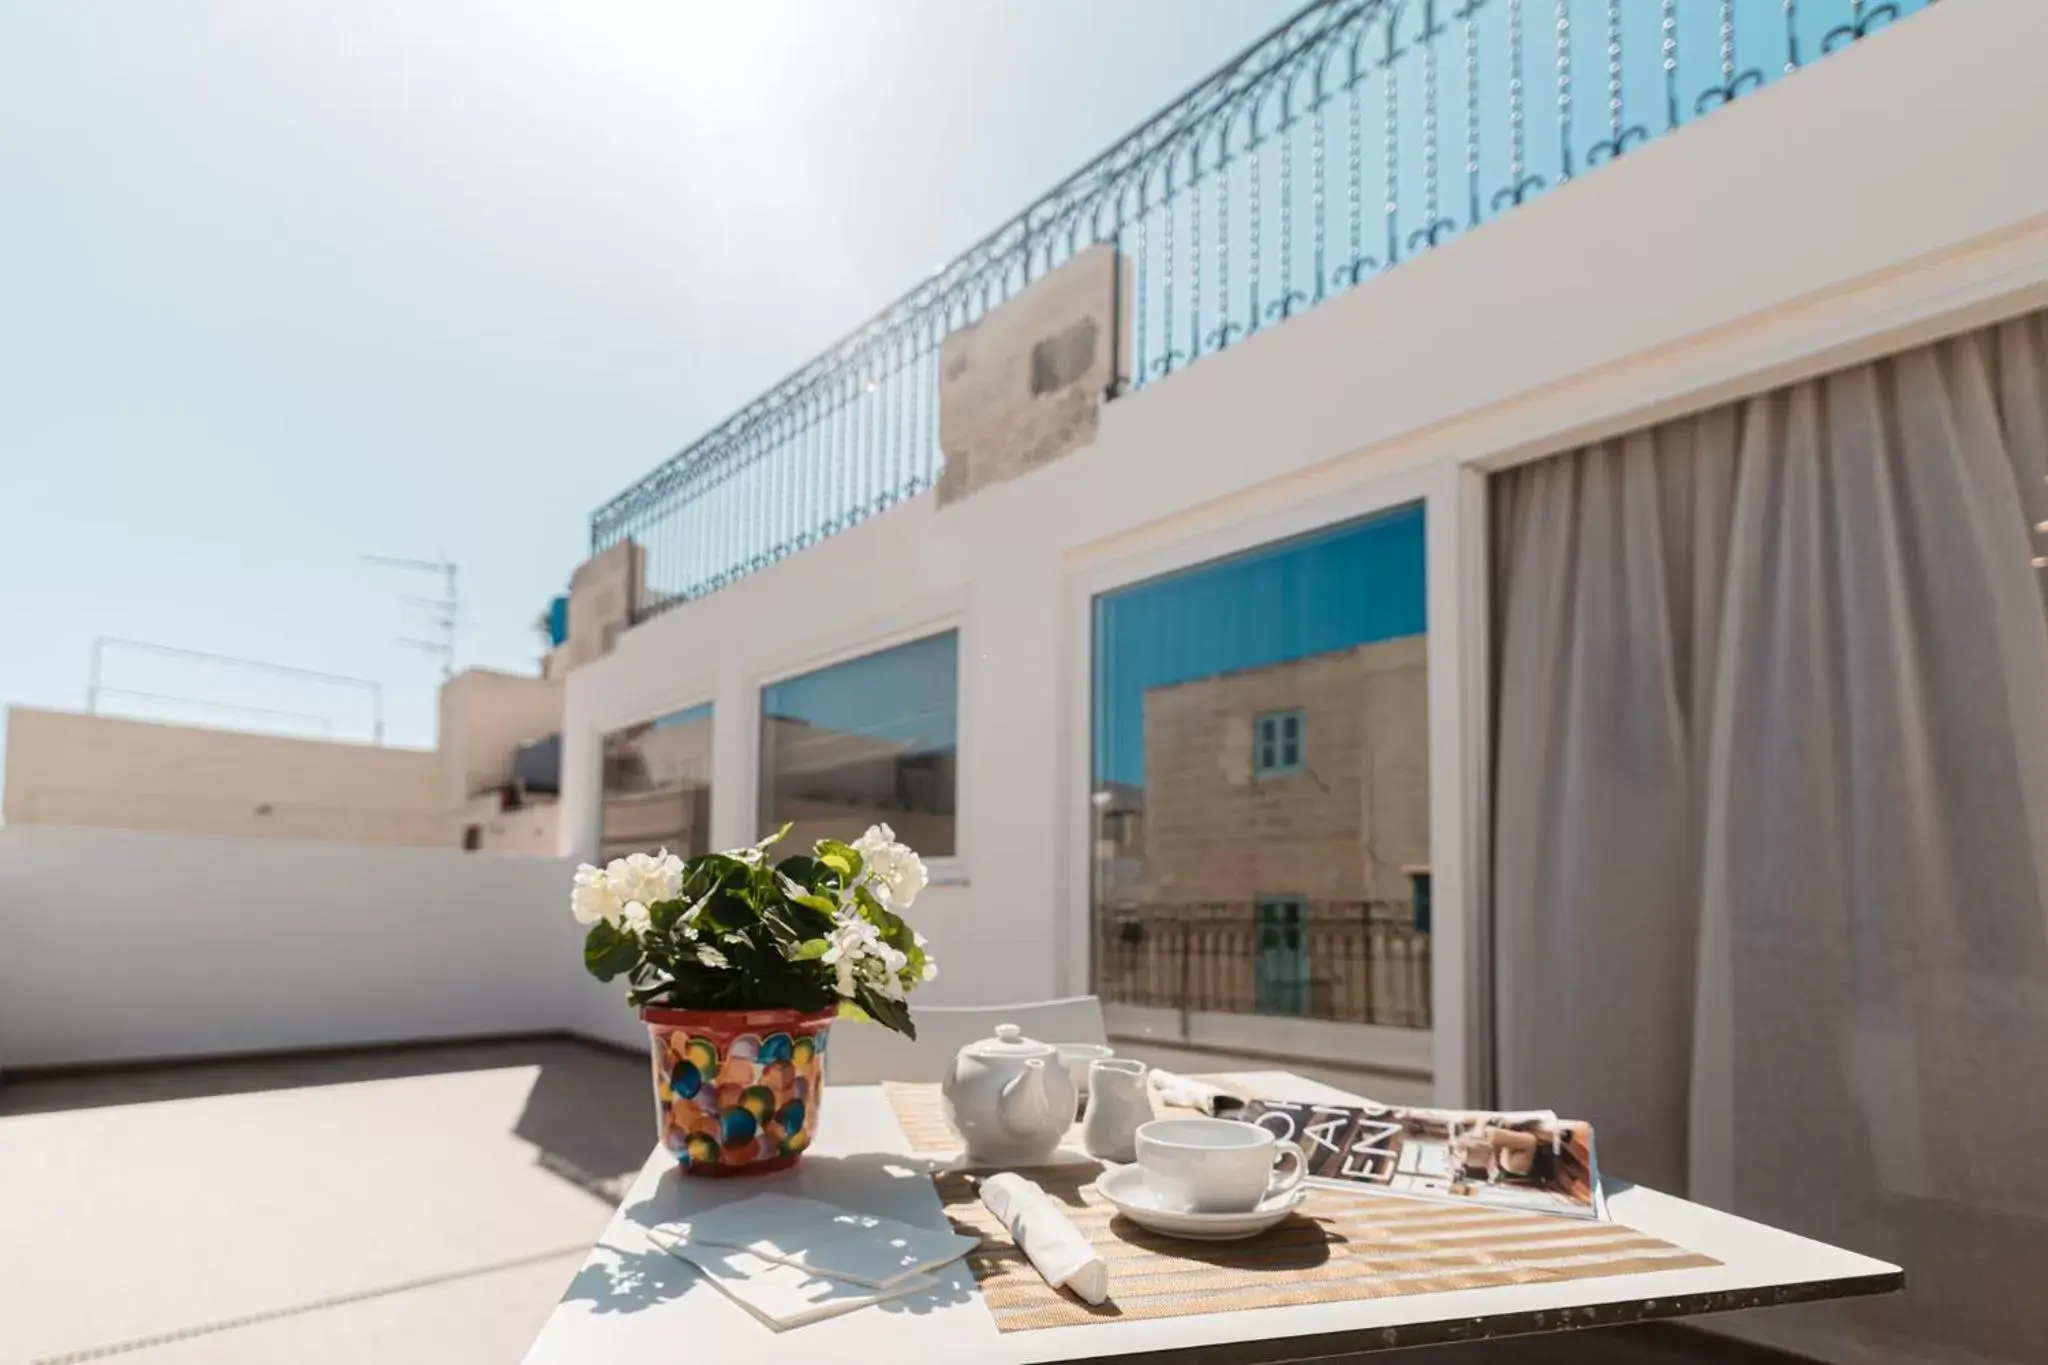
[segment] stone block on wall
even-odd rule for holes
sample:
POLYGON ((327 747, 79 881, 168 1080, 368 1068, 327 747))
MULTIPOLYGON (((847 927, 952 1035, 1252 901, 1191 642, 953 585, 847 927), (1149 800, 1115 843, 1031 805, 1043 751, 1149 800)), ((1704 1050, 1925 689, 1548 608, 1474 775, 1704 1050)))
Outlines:
POLYGON ((560 674, 609 654, 619 636, 632 625, 634 615, 644 599, 644 551, 635 541, 627 540, 614 544, 577 567, 571 577, 568 640, 557 653, 567 652, 560 674))
POLYGON ((942 507, 1064 456, 1094 441, 1101 407, 1115 374, 1128 372, 1128 328, 1116 325, 1116 310, 1129 289, 1117 290, 1117 272, 1125 268, 1113 246, 1100 244, 1078 254, 970 326, 947 336, 940 349, 939 430, 945 465, 937 486, 942 507))

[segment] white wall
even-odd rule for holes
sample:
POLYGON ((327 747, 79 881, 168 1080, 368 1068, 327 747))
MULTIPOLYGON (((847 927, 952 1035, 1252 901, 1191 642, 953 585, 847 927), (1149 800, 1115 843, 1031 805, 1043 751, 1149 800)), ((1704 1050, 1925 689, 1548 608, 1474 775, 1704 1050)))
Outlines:
POLYGON ((0 1067, 44 1066, 561 1029, 602 1032, 626 1007, 582 971, 580 929, 567 911, 570 864, 560 859, 469 854, 450 850, 47 827, 0 827, 0 1067))
POLYGON ((715 700, 713 835, 722 844, 752 838, 756 710, 761 682, 934 628, 961 629, 961 886, 917 918, 945 963, 928 999, 953 1003, 1061 995, 1085 989, 1088 592, 1404 500, 1429 499, 1432 852, 1436 867, 1436 1070, 1441 1097, 1457 1102, 1471 1055, 1464 1042, 1484 992, 1465 990, 1477 957, 1464 909, 1482 835, 1483 506, 1476 469, 1530 457, 2048 301, 2048 160, 2039 155, 2048 6, 2021 0, 1950 0, 1357 289, 1109 406, 1093 447, 940 512, 926 495, 625 634, 615 653, 569 676, 564 831, 593 846, 600 732, 700 701, 715 700))
POLYGON ((1423 1030, 1280 1016, 1239 1014, 1104 1003, 1105 1030, 1111 1042, 1142 1042, 1282 1060, 1305 1059, 1336 1062, 1352 1068, 1428 1077, 1432 1064, 1430 1035, 1423 1030))

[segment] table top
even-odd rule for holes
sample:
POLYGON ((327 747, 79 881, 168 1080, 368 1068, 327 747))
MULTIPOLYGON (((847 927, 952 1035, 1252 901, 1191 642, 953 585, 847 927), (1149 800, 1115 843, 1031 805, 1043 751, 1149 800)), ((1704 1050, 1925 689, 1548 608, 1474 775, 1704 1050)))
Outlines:
MULTIPOLYGON (((817 1141, 794 1170, 768 1178, 720 1180, 685 1176, 668 1153, 657 1147, 526 1357, 526 1365, 652 1365, 681 1358, 742 1361, 777 1343, 800 1346, 820 1360, 974 1361, 979 1365, 1110 1359, 1138 1365, 1148 1357, 1235 1365, 1569 1329, 1892 1291, 1904 1282, 1898 1267, 1621 1181, 1605 1181, 1611 1220, 1715 1258, 1719 1266, 1006 1333, 998 1331, 964 1260, 943 1268, 933 1289, 780 1334, 761 1324, 688 1265, 654 1246, 648 1229, 773 1189, 935 1229, 947 1228, 928 1157, 914 1156, 880 1086, 832 1086, 817 1141)), ((1358 1103, 1357 1097, 1281 1071, 1232 1073, 1224 1079, 1253 1093, 1334 1104, 1358 1103)))

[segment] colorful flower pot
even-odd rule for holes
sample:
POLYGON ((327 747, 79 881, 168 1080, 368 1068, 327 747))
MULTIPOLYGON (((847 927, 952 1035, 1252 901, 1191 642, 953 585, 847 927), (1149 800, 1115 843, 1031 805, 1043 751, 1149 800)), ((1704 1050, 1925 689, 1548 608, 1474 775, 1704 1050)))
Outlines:
POLYGON ((790 1167, 813 1140, 821 1106, 827 1034, 835 1010, 807 1014, 787 1009, 696 1011, 647 1006, 640 1013, 649 1031, 658 1131, 662 1145, 693 1175, 761 1174, 790 1167))

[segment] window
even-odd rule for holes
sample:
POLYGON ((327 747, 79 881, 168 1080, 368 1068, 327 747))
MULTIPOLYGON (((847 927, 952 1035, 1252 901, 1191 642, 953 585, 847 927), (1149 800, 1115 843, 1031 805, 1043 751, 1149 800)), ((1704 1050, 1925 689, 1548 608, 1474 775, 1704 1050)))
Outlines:
POLYGON ((1269 778, 1298 774, 1304 770, 1304 726, 1302 710, 1295 709, 1262 713, 1255 720, 1253 772, 1256 778, 1269 778))
POLYGON ((605 735, 603 745, 601 857, 606 860, 635 852, 651 852, 662 847, 684 857, 710 852, 710 818, 712 706, 705 704, 605 735))
POLYGON ((957 851, 955 812, 957 752, 957 632, 949 631, 769 685, 762 690, 759 820, 764 833, 790 822, 790 845, 801 848, 824 836, 850 841, 875 822, 891 824, 898 838, 928 857, 945 857, 957 851))
POLYGON ((1349 1023, 1428 1026, 1428 909, 1417 910, 1417 871, 1430 865, 1425 512, 1412 504, 1106 591, 1093 600, 1091 828, 1096 994, 1113 1002, 1244 1013, 1302 1014, 1349 1023))

